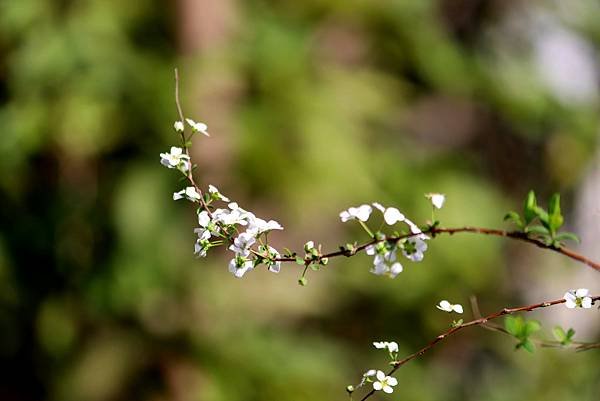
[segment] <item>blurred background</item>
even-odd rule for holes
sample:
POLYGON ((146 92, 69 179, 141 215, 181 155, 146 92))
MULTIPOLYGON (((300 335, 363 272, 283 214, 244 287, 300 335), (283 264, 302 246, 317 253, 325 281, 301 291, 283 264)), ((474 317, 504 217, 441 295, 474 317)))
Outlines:
MULTIPOLYGON (((277 220, 287 229, 271 236, 274 245, 298 250, 310 239, 330 250, 347 241, 366 239, 357 227, 339 222, 339 211, 372 200, 397 208, 419 223, 431 216, 424 192, 445 192, 448 201, 438 216, 445 226, 475 225, 508 228, 501 218, 508 209, 519 209, 527 191, 534 188, 544 203, 552 192, 561 191, 567 229, 582 236, 577 250, 600 260, 600 179, 598 138, 600 5, 596 0, 546 1, 522 0, 305 0, 137 0, 0 0, 0 400, 45 400, 68 401, 238 401, 346 400, 345 386, 357 383, 368 368, 386 368, 386 356, 370 345, 377 340, 398 341, 401 356, 413 352, 449 326, 451 318, 433 307, 442 298, 468 306, 468 296, 476 295, 485 314, 510 305, 560 298, 566 289, 586 287, 598 295, 600 276, 588 268, 550 252, 500 239, 466 235, 436 238, 422 264, 403 263, 406 270, 394 280, 369 274, 372 260, 367 255, 333 260, 323 271, 308 274, 308 287, 297 286, 298 266, 288 264, 278 276, 259 268, 238 281, 227 270, 228 254, 218 250, 201 260, 193 256, 195 213, 189 203, 171 201, 172 192, 183 187, 175 172, 161 167, 158 154, 179 142, 171 126, 175 118, 173 68, 179 66, 185 115, 209 124, 210 138, 196 138, 193 150, 199 181, 217 185, 223 193, 260 216, 277 220)), ((597 401, 600 388, 599 351, 538 350, 534 355, 515 351, 512 338, 473 327, 399 370, 394 395, 376 395, 373 399, 428 401, 496 400, 597 401)), ((543 322, 546 339, 556 323, 575 328, 579 339, 598 341, 600 326, 597 312, 560 308, 527 315, 543 322)))

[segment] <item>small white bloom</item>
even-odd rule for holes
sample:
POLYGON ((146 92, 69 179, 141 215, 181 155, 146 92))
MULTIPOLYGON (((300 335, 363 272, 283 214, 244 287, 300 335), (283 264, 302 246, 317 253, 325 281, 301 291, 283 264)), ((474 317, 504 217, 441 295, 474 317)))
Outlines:
POLYGON ((204 210, 199 213, 198 214, 198 221, 200 226, 204 228, 208 227, 211 221, 208 212, 204 210))
POLYGON ((201 122, 196 122, 192 119, 186 118, 186 121, 191 127, 194 132, 200 132, 206 136, 210 136, 209 135, 207 131, 207 125, 201 122))
POLYGON ((268 246, 268 252, 271 258, 271 259, 266 261, 266 265, 268 266, 269 271, 276 273, 279 273, 281 268, 281 261, 273 260, 280 258, 280 254, 277 250, 270 246, 268 246))
POLYGON ((179 132, 183 132, 184 130, 184 125, 183 121, 177 120, 179 121, 175 121, 173 126, 175 130, 175 131, 179 132))
POLYGON ((565 303, 566 307, 572 309, 577 307, 584 308, 592 308, 592 298, 588 295, 590 290, 581 288, 576 290, 571 290, 565 293, 564 298, 566 302, 565 303))
POLYGON ((436 308, 449 313, 454 312, 459 314, 463 314, 463 309, 462 305, 458 304, 452 304, 446 300, 441 300, 436 306, 436 308))
POLYGON ((429 193, 425 195, 426 198, 430 200, 432 204, 435 208, 440 209, 443 207, 445 200, 445 196, 444 194, 436 193, 429 193))
POLYGON ((415 262, 419 262, 423 260, 424 254, 428 247, 426 242, 418 236, 416 237, 411 237, 406 240, 402 246, 402 251, 405 257, 415 262))
POLYGON ((313 241, 309 241, 305 243, 304 248, 306 252, 307 250, 307 252, 312 249, 314 248, 314 243, 313 241))
POLYGON ((246 257, 250 254, 250 248, 256 241, 255 237, 250 233, 244 232, 237 236, 234 240, 234 242, 228 249, 236 253, 236 255, 246 257))
POLYGON ((209 193, 215 198, 221 200, 225 202, 230 202, 230 199, 221 194, 216 186, 210 184, 208 188, 209 188, 209 193))
POLYGON ((244 259, 246 258, 236 256, 235 258, 230 261, 229 266, 229 271, 233 274, 238 278, 242 278, 245 273, 253 269, 253 261, 244 259))
POLYGON ((364 222, 368 220, 372 211, 371 205, 364 204, 358 207, 351 207, 347 210, 343 211, 339 214, 342 222, 346 222, 350 220, 357 219, 364 222))
POLYGON ((362 376, 366 378, 375 376, 377 372, 375 369, 371 369, 369 370, 363 374, 364 375, 362 376))
POLYGON ((388 342, 382 341, 380 342, 373 342, 373 345, 378 349, 386 349, 391 353, 393 353, 398 352, 399 348, 397 343, 392 341, 393 342, 388 342))
POLYGON ((389 225, 393 225, 398 222, 401 222, 405 220, 405 216, 396 208, 392 207, 386 208, 380 204, 375 202, 372 205, 383 213, 385 222, 389 225))
POLYGON ((386 376, 384 372, 378 370, 376 374, 376 378, 377 380, 373 382, 373 386, 374 390, 378 391, 382 390, 388 394, 393 392, 393 386, 397 386, 397 379, 390 376, 386 376))
POLYGON ((253 232, 257 236, 265 232, 273 230, 283 230, 283 228, 277 221, 271 220, 267 222, 263 219, 254 217, 249 219, 249 223, 248 232, 253 232))
POLYGON ((160 153, 161 160, 161 164, 169 168, 176 168, 185 173, 189 170, 191 166, 190 157, 184 153, 182 148, 172 146, 169 153, 160 153))
POLYGON ((185 189, 180 191, 173 194, 173 200, 177 200, 185 198, 193 202, 200 200, 200 194, 196 191, 195 187, 186 187, 185 189))

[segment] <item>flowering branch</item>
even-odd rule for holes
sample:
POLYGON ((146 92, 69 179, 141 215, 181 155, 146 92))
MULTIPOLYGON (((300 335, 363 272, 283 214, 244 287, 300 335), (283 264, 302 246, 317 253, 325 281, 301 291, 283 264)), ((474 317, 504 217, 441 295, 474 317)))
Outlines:
MULTIPOLYGON (((492 314, 463 323, 455 325, 448 330, 438 335, 426 345, 417 351, 400 360, 394 361, 390 364, 393 366, 386 376, 391 376, 402 366, 412 360, 421 356, 431 349, 443 340, 467 327, 485 325, 490 321, 506 315, 510 315, 519 312, 529 312, 537 309, 544 308, 564 303, 568 303, 568 299, 563 298, 551 301, 547 301, 539 303, 513 308, 504 308, 492 314)), ((373 389, 360 400, 364 401, 373 395, 377 389, 373 389)), ((600 300, 600 296, 589 297, 592 303, 600 300)))

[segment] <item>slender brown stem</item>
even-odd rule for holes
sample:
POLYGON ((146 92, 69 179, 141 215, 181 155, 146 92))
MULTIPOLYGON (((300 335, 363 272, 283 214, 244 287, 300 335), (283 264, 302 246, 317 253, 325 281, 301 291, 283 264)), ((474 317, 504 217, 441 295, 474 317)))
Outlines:
MULTIPOLYGON (((179 96, 179 77, 178 70, 176 67, 174 70, 175 84, 175 101, 177 110, 181 123, 184 124, 184 130, 180 131, 181 138, 184 151, 187 156, 191 159, 189 152, 188 146, 186 146, 185 129, 185 118, 182 109, 179 96)), ((206 203, 204 199, 203 192, 199 186, 196 183, 194 179, 191 167, 187 172, 186 177, 190 183, 196 190, 200 197, 200 202, 204 211, 205 209, 212 219, 212 214, 206 203)))
MULTIPOLYGON (((492 314, 469 321, 453 327, 437 336, 425 346, 417 351, 398 361, 393 362, 393 367, 387 374, 388 376, 393 374, 402 366, 408 362, 421 356, 431 349, 441 341, 450 336, 465 328, 480 325, 484 325, 489 321, 500 317, 518 312, 529 312, 538 309, 560 304, 566 302, 564 298, 552 301, 548 301, 514 308, 505 308, 492 314)), ((375 393, 375 390, 371 390, 360 400, 362 401, 366 400, 375 393)), ((593 302, 600 300, 600 296, 592 297, 593 302)))
MULTIPOLYGON (((526 233, 518 231, 510 231, 477 227, 465 226, 466 227, 450 228, 432 227, 422 232, 434 236, 441 234, 472 233, 487 235, 504 237, 532 244, 538 247, 556 252, 586 265, 600 272, 600 263, 595 262, 576 252, 566 247, 555 247, 535 238, 529 237, 526 233)), ((319 259, 343 256, 352 256, 368 247, 370 245, 385 241, 395 241, 420 235, 419 233, 415 234, 410 234, 395 236, 389 236, 379 240, 373 239, 359 246, 356 246, 352 252, 345 250, 341 250, 328 253, 321 255, 319 259)), ((278 261, 285 262, 294 262, 295 258, 279 258, 278 261)))

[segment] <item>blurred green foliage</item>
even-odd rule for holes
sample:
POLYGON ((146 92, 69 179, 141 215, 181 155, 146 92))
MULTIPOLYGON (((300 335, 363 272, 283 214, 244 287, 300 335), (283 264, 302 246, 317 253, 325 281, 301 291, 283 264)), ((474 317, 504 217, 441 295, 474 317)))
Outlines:
MULTIPOLYGON (((569 204, 589 165, 597 139, 597 94, 554 80, 536 55, 546 31, 569 32, 596 52, 600 44, 600 7, 593 1, 578 0, 568 9, 556 2, 406 0, 386 2, 356 1, 224 1, 184 2, 92 0, 0 0, 0 359, 0 400, 276 400, 280 401, 342 399, 346 385, 356 383, 367 368, 384 368, 385 358, 370 346, 373 340, 396 340, 402 356, 421 346, 449 324, 433 306, 443 297, 466 305, 468 294, 478 294, 482 309, 493 310, 528 299, 521 286, 548 262, 537 252, 496 239, 461 236, 436 239, 422 264, 407 267, 395 281, 369 275, 369 257, 332 260, 326 268, 310 273, 308 287, 297 286, 298 267, 291 264, 278 276, 259 270, 238 281, 226 271, 227 255, 216 251, 201 261, 193 258, 195 214, 188 204, 171 202, 171 193, 184 185, 158 163, 158 154, 177 142, 171 127, 175 117, 172 68, 180 65, 185 112, 208 123, 212 137, 197 139, 194 150, 201 182, 214 184, 246 208, 279 220, 287 229, 273 238, 276 246, 298 250, 307 239, 331 248, 360 237, 360 232, 340 223, 337 214, 348 206, 373 201, 396 206, 413 219, 423 221, 431 213, 423 192, 445 192, 449 200, 438 216, 444 225, 500 226, 504 210, 515 207, 530 187, 545 197, 556 190, 566 195, 563 211, 569 220, 569 204), (193 47, 202 32, 184 27, 217 24, 211 17, 224 3, 236 11, 232 29, 212 45, 193 47)), ((515 354, 510 339, 472 329, 398 371, 398 397, 418 401, 484 400, 595 400, 600 390, 596 354, 541 350, 533 355, 515 354)), ((556 64, 566 57, 556 53, 556 64)))

